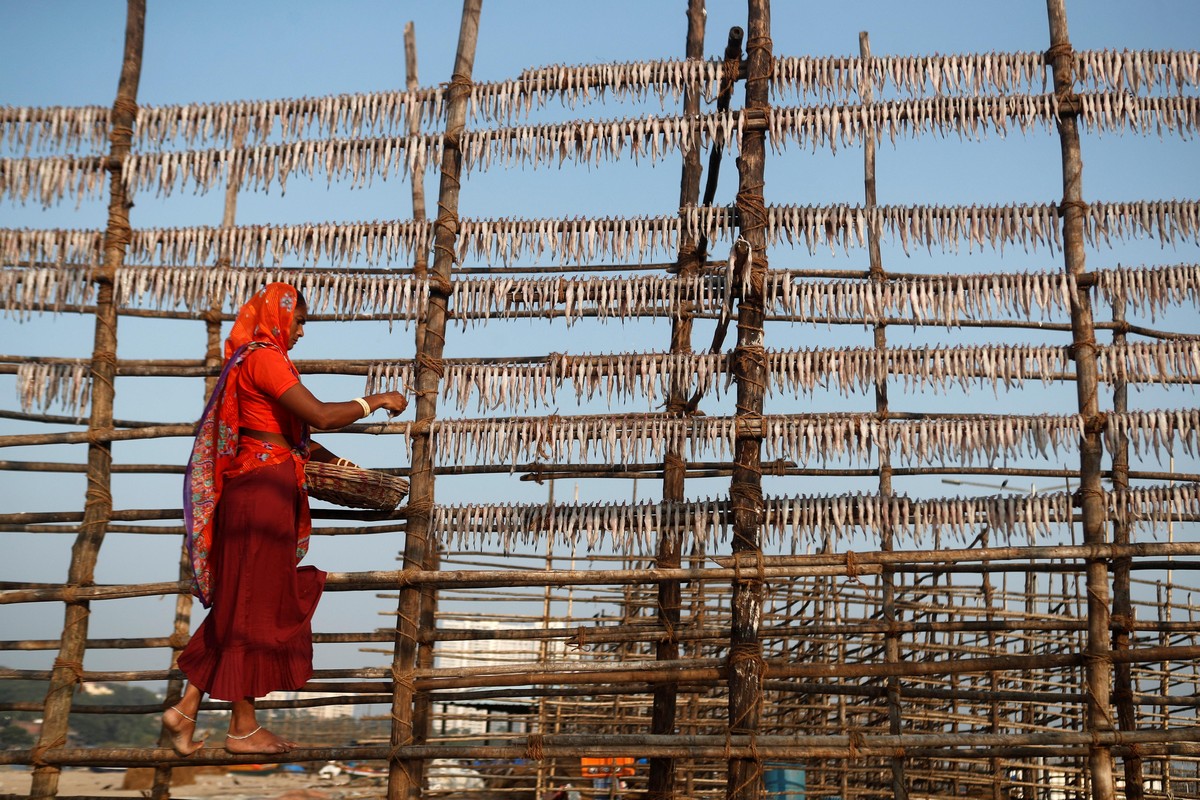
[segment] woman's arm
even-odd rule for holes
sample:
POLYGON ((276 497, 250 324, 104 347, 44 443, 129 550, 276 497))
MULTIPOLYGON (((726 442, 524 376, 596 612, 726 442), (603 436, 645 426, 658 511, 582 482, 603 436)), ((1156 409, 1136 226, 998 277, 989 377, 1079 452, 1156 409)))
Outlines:
MULTIPOLYGON (((318 399, 299 382, 284 392, 277 400, 288 411, 298 417, 312 427, 319 430, 332 430, 346 426, 366 416, 360 403, 356 400, 341 402, 324 402, 318 399)), ((371 412, 380 409, 386 409, 392 417, 405 410, 408 404, 403 394, 399 392, 387 392, 363 397, 371 412)))

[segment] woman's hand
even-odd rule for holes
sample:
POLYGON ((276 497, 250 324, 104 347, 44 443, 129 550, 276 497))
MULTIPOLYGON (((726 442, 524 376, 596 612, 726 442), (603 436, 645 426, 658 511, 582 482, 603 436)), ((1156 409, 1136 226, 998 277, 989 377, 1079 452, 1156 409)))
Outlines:
POLYGON ((388 413, 389 417, 393 417, 405 411, 408 405, 407 399, 402 392, 392 391, 369 396, 367 400, 373 409, 385 409, 388 413))

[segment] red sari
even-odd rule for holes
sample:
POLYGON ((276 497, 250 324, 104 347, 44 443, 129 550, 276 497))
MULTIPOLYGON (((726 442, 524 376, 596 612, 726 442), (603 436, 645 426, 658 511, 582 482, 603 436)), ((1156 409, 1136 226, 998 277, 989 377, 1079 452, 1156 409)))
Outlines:
MULTIPOLYGON (((179 666, 193 685, 215 698, 232 701, 263 696, 271 691, 300 689, 312 675, 311 621, 324 586, 325 573, 311 566, 296 567, 306 551, 311 523, 303 474, 307 457, 307 429, 299 420, 275 404, 276 426, 296 446, 290 449, 238 434, 243 422, 242 398, 259 407, 278 398, 271 392, 290 382, 275 380, 267 389, 255 383, 245 366, 248 358, 267 359, 299 378, 287 355, 288 335, 296 307, 296 289, 286 284, 269 284, 241 309, 226 345, 226 366, 199 425, 185 483, 185 524, 193 568, 193 592, 210 611, 178 659, 179 666)), ((249 427, 264 429, 259 421, 249 427)))

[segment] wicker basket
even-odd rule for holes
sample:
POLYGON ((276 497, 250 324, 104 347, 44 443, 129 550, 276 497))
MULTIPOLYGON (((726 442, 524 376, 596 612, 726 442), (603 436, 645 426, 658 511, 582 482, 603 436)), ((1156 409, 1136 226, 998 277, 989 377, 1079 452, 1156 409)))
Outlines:
POLYGON ((408 492, 409 484, 407 480, 375 470, 310 461, 306 466, 306 477, 309 495, 314 498, 347 507, 387 511, 395 509, 408 492))

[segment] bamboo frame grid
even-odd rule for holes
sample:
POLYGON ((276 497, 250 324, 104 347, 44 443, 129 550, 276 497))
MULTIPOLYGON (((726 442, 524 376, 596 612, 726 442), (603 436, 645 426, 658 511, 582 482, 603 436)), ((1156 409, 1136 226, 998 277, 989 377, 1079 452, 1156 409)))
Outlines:
MULTIPOLYGON (((390 666, 320 669, 303 694, 262 702, 283 732, 307 725, 303 711, 330 705, 391 706, 371 721, 376 738, 346 745, 349 729, 330 726, 321 745, 274 759, 201 752, 195 764, 347 758, 387 760, 389 797, 452 796, 446 782, 465 761, 488 797, 535 797, 580 775, 580 757, 600 753, 649 759, 629 782, 649 798, 762 798, 765 770, 802 769, 810 797, 1200 797, 1200 630, 1195 623, 1197 475, 1161 470, 1163 458, 1197 456, 1200 337, 1171 325, 1200 301, 1200 265, 1083 266, 1082 250, 1134 239, 1200 245, 1200 208, 1195 200, 1085 201, 1079 191, 1079 133, 1194 137, 1200 53, 1071 50, 1062 0, 1047 0, 1052 45, 1046 53, 872 57, 864 34, 858 58, 789 57, 771 53, 769 2, 749 0, 749 40, 731 32, 724 59, 704 60, 703 2, 689 0, 688 61, 530 69, 508 82, 471 81, 479 0, 467 0, 454 78, 446 87, 399 92, 312 99, 139 108, 126 80, 113 107, 2 109, 0 139, 22 154, 0 160, 0 197, 47 205, 101 194, 106 176, 114 211, 106 231, 0 229, 0 309, 22 320, 46 313, 95 315, 104 330, 90 359, 0 355, 0 374, 15 374, 21 408, 8 419, 85 430, 0 436, 0 447, 86 444, 89 465, 3 460, 6 472, 86 471, 89 489, 84 511, 0 514, 0 531, 74 533, 79 543, 67 583, 2 585, 0 603, 63 602, 69 636, 0 643, 0 650, 58 650, 52 670, 0 670, 0 677, 50 681, 42 711, 47 721, 35 749, 0 752, 0 762, 35 766, 31 797, 55 797, 58 771, 69 764, 155 765, 155 798, 170 795, 170 751, 70 747, 69 715, 102 711, 71 698, 78 681, 168 681, 168 697, 181 689, 178 670, 86 670, 87 650, 180 649, 190 624, 184 572, 155 583, 95 586, 94 554, 106 534, 178 534, 179 509, 113 509, 113 474, 178 472, 172 465, 111 463, 112 442, 190 436, 191 424, 112 419, 113 394, 133 378, 214 376, 222 322, 262 281, 295 280, 318 320, 402 322, 415 333, 414 358, 342 358, 298 363, 303 373, 364 377, 367 392, 402 386, 417 390, 415 421, 350 429, 386 438, 414 489, 409 507, 386 516, 318 510, 316 536, 405 533, 398 569, 331 573, 330 592, 376 592, 394 629, 319 631, 313 641, 390 656, 390 666), (1060 137, 1065 185, 1061 200, 990 206, 880 206, 875 199, 874 146, 886 136, 1003 135, 1010 129, 1060 137), (678 213, 596 219, 458 219, 458 191, 472 169, 636 159, 662 163, 678 154, 684 166, 678 213), (436 219, 237 226, 236 192, 319 175, 356 187, 396 173, 413 178, 415 209, 427 163, 441 182, 436 219), (671 321, 669 349, 442 359, 446 337, 517 319, 624 324, 659 317, 671 321), (863 205, 764 205, 763 155, 863 146, 867 187, 863 205), (433 476, 504 475, 542 481, 662 480, 661 500, 449 503, 435 495, 433 476), (117 317, 204 321, 210 350, 195 360, 117 358, 117 317), (130 230, 125 193, 227 190, 222 225, 130 230), (1034 270, 925 275, 887 271, 878 247, 885 238, 905 254, 923 248, 964 255, 1022 247, 1034 270), (114 639, 87 635, 89 604, 155 595, 179 598, 172 632, 114 639), (907 497, 894 484, 924 474, 1069 478, 1068 490, 990 497, 907 497), (1078 405, 1057 413, 938 412, 921 407, 925 396, 1020 395, 1029 385, 1076 387, 1078 405), (518 126, 551 99, 599 103, 606 97, 681 99, 683 114, 518 126), (970 325, 1003 338, 975 345, 897 346, 888 336, 901 324, 946 337, 970 325), (867 330, 870 346, 798 346, 784 325, 867 330), (736 206, 714 206, 715 171, 732 152, 741 155, 736 206), (811 262, 821 250, 869 250, 869 270, 830 269, 811 262), (1177 406, 1129 409, 1128 387, 1153 387, 1177 406), (838 492, 776 491, 798 477, 842 480, 838 492), (852 410, 810 414, 787 404, 828 394, 852 410), (713 322, 713 346, 693 351, 693 321, 713 322), (1048 337, 1029 345, 1002 339, 1018 326, 1048 337), (716 498, 700 497, 699 481, 730 480, 716 498), (709 185, 700 197, 700 150, 709 151, 709 185), (746 108, 729 109, 736 83, 746 83, 746 108), (709 257, 719 241, 732 244, 725 261, 709 257), (723 351, 727 325, 735 325, 738 346, 723 351), (703 401, 729 412, 695 413, 703 401), (626 412, 642 401, 663 411, 626 412), (557 413, 573 397, 581 413, 557 413)), ((140 70, 140 0, 131 0, 125 72, 140 70)))

